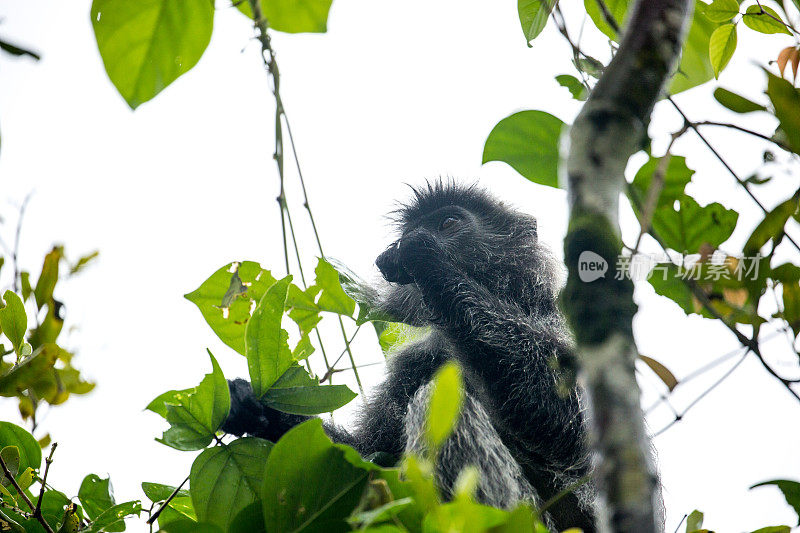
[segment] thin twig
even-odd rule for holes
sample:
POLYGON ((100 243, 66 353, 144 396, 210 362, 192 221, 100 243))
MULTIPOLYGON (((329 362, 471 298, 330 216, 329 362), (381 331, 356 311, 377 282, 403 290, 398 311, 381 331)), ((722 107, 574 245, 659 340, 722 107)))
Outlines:
POLYGON ((12 258, 14 274, 13 281, 13 292, 18 293, 19 291, 18 287, 19 273, 18 257, 19 245, 22 224, 26 208, 29 200, 33 192, 29 192, 24 199, 19 210, 19 216, 16 227, 14 244, 12 258))
POLYGON ((157 520, 159 516, 162 512, 177 495, 182 488, 189 479, 190 476, 187 476, 181 483, 169 496, 155 512, 149 518, 146 523, 151 525, 157 520))
POLYGON ((57 442, 54 442, 51 446, 50 455, 46 458, 45 465, 45 469, 44 474, 41 480, 41 485, 39 497, 34 511, 34 515, 37 519, 42 518, 41 511, 41 506, 45 490, 47 477, 49 472, 49 468, 53 461, 53 457, 55 450, 57 446, 57 442))
POLYGON ((651 435, 652 439, 662 434, 674 425, 681 421, 688 411, 695 406, 707 395, 728 378, 745 359, 747 355, 751 350, 748 348, 744 348, 744 351, 738 361, 717 380, 709 387, 705 390, 696 398, 671 421, 659 430, 651 435))
POLYGON ((714 121, 700 121, 692 124, 691 127, 708 126, 713 126, 724 127, 736 130, 762 139, 772 143, 784 150, 791 151, 789 147, 783 143, 769 136, 734 124, 714 121))

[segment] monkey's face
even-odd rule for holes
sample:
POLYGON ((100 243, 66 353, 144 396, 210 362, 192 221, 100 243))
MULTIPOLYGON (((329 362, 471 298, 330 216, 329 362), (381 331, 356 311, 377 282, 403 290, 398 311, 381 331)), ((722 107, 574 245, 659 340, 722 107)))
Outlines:
MULTIPOLYGON (((416 266, 422 267, 434 260, 447 260, 458 264, 458 258, 471 255, 470 250, 474 248, 479 241, 479 221, 471 212, 459 206, 446 206, 438 209, 404 225, 400 239, 389 246, 376 260, 376 264, 385 279, 390 282, 405 285, 415 281, 416 266)), ((474 264, 475 257, 470 258, 474 264)))

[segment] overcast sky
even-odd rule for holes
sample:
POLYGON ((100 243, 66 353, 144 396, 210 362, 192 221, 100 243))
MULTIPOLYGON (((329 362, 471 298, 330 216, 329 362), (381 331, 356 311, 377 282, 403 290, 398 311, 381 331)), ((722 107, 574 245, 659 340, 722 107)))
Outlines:
MULTIPOLYGON (((132 113, 107 79, 91 30, 88 1, 0 0, 0 36, 42 52, 40 63, 0 55, 0 213, 6 221, 0 230, 7 241, 16 221, 16 206, 33 191, 22 230, 21 266, 38 274, 42 258, 54 242, 64 243, 70 259, 99 248, 101 258, 82 275, 58 288, 73 330, 65 343, 79 353, 74 363, 99 384, 93 393, 51 410, 40 422, 59 444, 50 478, 55 486, 74 496, 84 473, 110 474, 119 500, 142 498, 139 481, 180 484, 195 454, 172 450, 152 441, 166 426, 158 416, 141 410, 163 390, 195 386, 210 367, 205 348, 213 350, 228 377, 246 374, 245 360, 218 341, 193 305, 181 297, 231 260, 254 259, 277 274, 284 273, 277 206, 278 181, 273 161, 273 103, 248 21, 234 9, 219 7, 211 44, 198 66, 151 101, 132 113)), ((368 279, 377 275, 371 263, 392 237, 385 214, 408 195, 408 186, 439 175, 478 181, 506 201, 538 217, 541 236, 560 255, 566 220, 565 193, 529 183, 502 163, 480 164, 484 140, 497 121, 520 109, 544 109, 569 122, 580 107, 552 78, 571 71, 568 49, 553 27, 548 27, 530 50, 524 44, 514 2, 335 0, 326 35, 275 35, 285 101, 325 250, 368 279)), ((800 479, 800 406, 750 357, 726 381, 689 412, 684 420, 656 439, 668 510, 667 531, 673 531, 684 514, 698 508, 706 512, 706 526, 721 531, 743 531, 792 521, 793 514, 776 488, 747 489, 753 483, 776 478, 800 479)), ((655 295, 647 284, 638 285, 636 297, 641 307, 635 323, 640 351, 665 363, 679 378, 737 347, 735 339, 713 322, 683 315, 675 304, 655 295)), ((741 211, 742 225, 726 250, 738 250, 759 215, 722 168, 690 134, 675 146, 696 172, 690 191, 703 204, 715 200, 741 211)), ((763 64, 791 41, 787 36, 756 37, 742 30, 737 55, 719 84, 758 99, 765 81, 753 59, 763 64)), ((745 177, 759 167, 762 146, 750 138, 722 131, 714 137, 733 167, 745 177)), ((288 197, 309 274, 316 251, 291 163, 288 159, 288 197)), ((732 119, 711 97, 714 83, 678 96, 691 118, 732 119)), ((686 406, 736 360, 732 359, 676 393, 676 409, 686 406)), ((797 362, 780 337, 766 345, 767 358, 782 372, 798 374, 797 362)), ((663 153, 663 134, 681 126, 673 111, 658 107, 651 133, 661 133, 654 152, 663 153)), ((360 363, 381 361, 372 330, 360 332, 355 348, 360 363)), ((764 202, 772 206, 798 184, 798 174, 778 176, 778 184, 763 191, 764 202)), ((660 389, 654 376, 644 369, 641 382, 650 404, 660 389)), ((658 409, 648 421, 655 431, 673 418, 669 409, 658 409)), ((765 117, 752 117, 749 126, 769 133, 776 124, 765 117)), ((16 420, 15 405, 10 399, 0 403, 0 418, 16 420)), ((381 366, 371 366, 361 376, 370 385, 380 380, 381 366)), ((626 238, 633 242, 636 228, 626 207, 626 238)), ((331 352, 341 342, 331 334, 331 352)), ((352 382, 343 372, 338 382, 352 382)))

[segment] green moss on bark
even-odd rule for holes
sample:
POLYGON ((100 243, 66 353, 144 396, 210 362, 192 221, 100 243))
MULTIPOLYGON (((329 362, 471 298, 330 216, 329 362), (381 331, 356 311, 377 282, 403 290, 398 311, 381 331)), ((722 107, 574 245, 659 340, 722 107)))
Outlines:
MULTIPOLYGON (((567 284, 561 295, 561 305, 579 344, 599 344, 615 332, 632 337, 632 319, 638 308, 633 301, 633 284, 626 272, 618 268, 618 259, 621 248, 621 243, 605 216, 595 212, 573 213, 565 243, 565 260, 569 274, 567 284), (599 263, 598 255, 608 265, 604 275, 590 281, 582 280, 580 274, 580 261, 594 258, 599 263), (597 255, 587 254, 583 252, 590 252, 597 255)), ((584 267, 584 280, 587 272, 584 267)))

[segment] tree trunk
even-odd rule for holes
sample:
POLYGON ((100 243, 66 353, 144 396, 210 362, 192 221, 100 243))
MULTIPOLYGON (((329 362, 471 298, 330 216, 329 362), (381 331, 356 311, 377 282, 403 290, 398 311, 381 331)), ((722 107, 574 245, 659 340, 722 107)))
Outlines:
POLYGON ((634 372, 634 363, 638 354, 633 337, 632 320, 637 308, 632 299, 633 285, 623 272, 617 272, 617 258, 622 248, 618 219, 618 200, 626 184, 624 172, 629 157, 644 146, 650 115, 677 61, 694 2, 690 0, 638 0, 635 4, 619 49, 567 134, 562 152, 566 157, 566 177, 570 207, 569 229, 565 242, 565 259, 570 276, 563 294, 564 310, 576 336, 579 368, 588 392, 593 424, 592 444, 600 460, 597 475, 603 505, 599 527, 600 531, 648 533, 662 530, 659 517, 660 492, 639 402, 639 391, 634 372), (592 280, 602 270, 604 260, 607 268, 603 276, 592 280))

